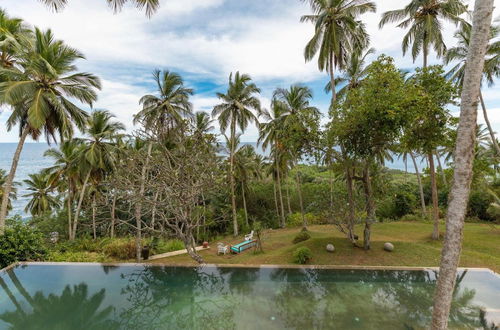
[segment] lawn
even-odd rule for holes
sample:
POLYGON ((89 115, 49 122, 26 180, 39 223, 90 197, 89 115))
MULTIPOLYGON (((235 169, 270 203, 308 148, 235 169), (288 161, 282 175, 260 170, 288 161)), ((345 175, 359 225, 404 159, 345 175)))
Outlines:
MULTIPOLYGON (((408 222, 392 222, 390 223, 378 223, 372 226, 372 249, 368 251, 353 247, 349 241, 332 225, 318 225, 309 227, 311 239, 297 244, 292 244, 293 237, 299 232, 301 228, 292 228, 273 230, 266 230, 263 236, 264 253, 254 253, 253 249, 238 255, 217 255, 216 242, 211 242, 212 248, 201 253, 206 263, 227 264, 247 264, 251 265, 266 264, 293 264, 293 253, 296 248, 305 246, 311 249, 313 256, 311 264, 322 265, 396 266, 414 266, 423 267, 438 266, 439 262, 442 241, 432 241, 430 237, 432 230, 432 223, 408 222), (392 252, 387 252, 382 249, 385 242, 392 242, 396 249, 392 252), (334 244, 336 252, 328 253, 325 248, 328 243, 334 244)), ((464 241, 460 266, 465 267, 486 267, 500 273, 500 228, 489 224, 479 223, 466 223, 464 233, 464 241)), ((194 263, 186 254, 157 260, 151 262, 169 264, 194 263)), ((229 244, 235 244, 243 240, 229 236, 219 241, 229 244)), ((362 227, 358 227, 357 232, 362 233, 362 227)), ((444 233, 444 224, 440 229, 444 233)))

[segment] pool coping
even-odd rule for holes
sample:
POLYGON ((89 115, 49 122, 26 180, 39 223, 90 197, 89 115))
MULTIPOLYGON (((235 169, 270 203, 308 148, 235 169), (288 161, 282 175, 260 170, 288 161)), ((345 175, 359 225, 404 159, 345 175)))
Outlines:
MULTIPOLYGON (((34 261, 30 262, 16 262, 0 270, 0 274, 18 266, 37 265, 61 265, 84 266, 94 265, 105 266, 140 266, 163 267, 167 266, 174 267, 202 267, 239 268, 249 268, 272 269, 278 268, 299 269, 320 269, 343 270, 388 270, 425 271, 438 271, 440 267, 432 266, 428 267, 406 266, 371 266, 349 265, 293 265, 287 264, 283 265, 267 264, 207 264, 203 264, 199 265, 183 263, 151 263, 143 262, 139 263, 135 262, 124 263, 114 262, 107 263, 89 262, 39 262, 34 261)), ((458 267, 457 270, 462 271, 484 271, 489 272, 496 276, 500 277, 500 274, 496 273, 492 269, 479 267, 458 267)))

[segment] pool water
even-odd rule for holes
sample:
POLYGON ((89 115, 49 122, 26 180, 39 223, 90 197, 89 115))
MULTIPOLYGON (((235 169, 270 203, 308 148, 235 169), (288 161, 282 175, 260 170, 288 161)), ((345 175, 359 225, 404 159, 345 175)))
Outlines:
MULTIPOLYGON (((277 329, 425 329, 430 325, 433 293, 436 279, 436 271, 384 270, 344 270, 301 268, 245 268, 208 266, 194 267, 182 267, 135 265, 108 266, 96 264, 38 264, 34 263, 15 267, 0 273, 0 329, 72 329, 277 329)), ((499 321, 500 303, 500 277, 489 270, 467 270, 459 273, 450 319, 450 329, 494 329, 493 323, 499 321)))

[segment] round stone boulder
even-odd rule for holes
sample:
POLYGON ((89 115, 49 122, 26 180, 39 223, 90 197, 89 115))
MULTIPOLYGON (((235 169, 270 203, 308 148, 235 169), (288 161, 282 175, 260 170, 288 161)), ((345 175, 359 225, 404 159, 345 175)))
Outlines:
POLYGON ((327 244, 326 246, 326 250, 329 252, 334 252, 335 250, 335 248, 333 244, 327 244))
POLYGON ((385 243, 384 244, 384 250, 387 251, 392 252, 394 249, 394 245, 392 243, 388 242, 387 242, 385 243))

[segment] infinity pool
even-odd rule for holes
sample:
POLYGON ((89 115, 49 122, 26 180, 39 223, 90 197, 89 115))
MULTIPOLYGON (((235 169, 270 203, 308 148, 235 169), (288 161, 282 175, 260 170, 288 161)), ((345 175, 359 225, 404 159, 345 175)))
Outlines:
MULTIPOLYGON (((424 329, 429 326, 436 275, 435 271, 385 270, 344 270, 301 268, 239 268, 210 266, 196 267, 178 267, 135 265, 110 266, 95 264, 38 264, 34 263, 15 267, 0 273, 0 329, 107 329, 313 329, 424 329)), ((450 329, 488 329, 500 321, 500 276, 486 270, 467 270, 459 273, 450 320, 450 329)))

